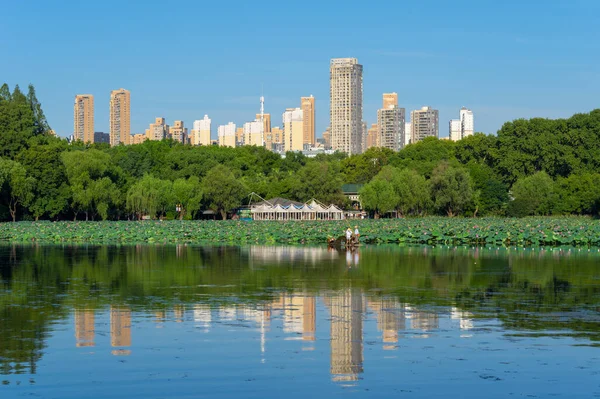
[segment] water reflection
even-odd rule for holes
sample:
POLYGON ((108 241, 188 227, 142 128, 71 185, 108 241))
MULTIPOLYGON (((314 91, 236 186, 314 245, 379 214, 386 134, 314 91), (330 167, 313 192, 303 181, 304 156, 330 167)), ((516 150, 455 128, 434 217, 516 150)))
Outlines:
POLYGON ((479 320, 498 321, 502 331, 510 334, 536 332, 541 335, 561 334, 584 339, 584 345, 599 341, 600 282, 596 276, 599 254, 585 251, 399 247, 368 247, 352 252, 338 252, 323 248, 251 246, 247 247, 140 246, 122 247, 0 246, 2 290, 0 298, 0 358, 2 374, 37 374, 37 364, 45 352, 53 352, 46 344, 55 324, 72 319, 70 332, 75 348, 95 348, 95 353, 101 353, 103 345, 97 329, 108 319, 111 355, 132 357, 153 339, 176 325, 219 338, 223 332, 232 330, 241 336, 250 332, 256 336, 256 357, 266 364, 282 342, 297 343, 300 353, 328 354, 330 379, 342 385, 354 385, 370 366, 365 360, 366 334, 384 352, 401 351, 399 341, 412 338, 434 339, 440 331, 455 332, 457 340, 473 337, 479 320))

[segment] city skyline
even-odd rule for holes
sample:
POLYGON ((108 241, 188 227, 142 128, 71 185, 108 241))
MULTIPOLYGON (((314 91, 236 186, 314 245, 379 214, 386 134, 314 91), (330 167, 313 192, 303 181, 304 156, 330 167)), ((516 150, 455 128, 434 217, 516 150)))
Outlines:
POLYGON ((441 137, 447 136, 447 121, 456 118, 456 109, 466 105, 477 114, 477 131, 494 134, 504 122, 521 117, 564 117, 596 108, 600 79, 595 70, 599 55, 590 51, 597 36, 592 19, 600 5, 591 1, 580 1, 574 8, 558 3, 546 4, 541 12, 537 3, 509 1, 493 6, 467 1, 452 5, 441 2, 427 11, 414 4, 388 4, 387 12, 409 16, 400 24, 382 25, 376 7, 349 8, 342 11, 333 4, 309 2, 306 8, 288 14, 285 25, 275 24, 287 7, 267 2, 268 13, 242 7, 243 3, 201 5, 183 1, 178 8, 161 8, 165 18, 177 18, 183 11, 187 15, 227 16, 231 28, 223 35, 209 35, 220 27, 219 18, 207 18, 205 29, 161 32, 148 31, 147 24, 155 9, 125 4, 121 14, 127 23, 116 29, 111 25, 113 7, 109 1, 101 5, 79 4, 75 7, 57 7, 40 3, 34 16, 22 3, 9 3, 4 8, 6 19, 0 32, 7 39, 0 45, 16 61, 2 66, 3 79, 11 86, 33 83, 52 128, 63 137, 72 133, 73 123, 70 113, 74 94, 89 93, 95 96, 95 131, 109 132, 109 97, 111 91, 122 86, 132 92, 131 133, 140 133, 156 117, 185 121, 186 126, 208 114, 216 127, 232 121, 239 125, 257 112, 256 98, 263 94, 267 100, 266 112, 276 115, 296 104, 296 98, 312 94, 316 97, 315 130, 318 137, 327 129, 329 120, 327 64, 334 57, 356 57, 364 67, 364 120, 370 125, 375 122, 382 92, 397 92, 400 106, 408 111, 428 104, 440 111, 441 137), (177 52, 183 61, 173 65, 167 62, 148 63, 146 58, 158 48, 168 53, 177 52), (343 22, 359 15, 362 22, 356 26, 350 41, 343 22), (20 35, 19 22, 28 17, 33 28, 20 35), (75 52, 71 49, 84 39, 87 45, 75 52), (528 15, 541 13, 541 17, 532 22, 528 15), (130 45, 116 48, 113 44, 121 41, 130 45), (318 13, 307 14, 307 9, 319 9, 318 13), (93 63, 81 63, 81 59, 94 59, 93 63), (260 31, 261 47, 256 46, 260 31), (457 20, 470 22, 456 25, 457 20))

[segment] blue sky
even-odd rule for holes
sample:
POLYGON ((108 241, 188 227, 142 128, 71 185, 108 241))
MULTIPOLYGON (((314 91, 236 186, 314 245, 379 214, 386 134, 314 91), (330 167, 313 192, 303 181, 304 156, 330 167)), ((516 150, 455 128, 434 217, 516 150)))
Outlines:
POLYGON ((181 119, 189 126, 206 113, 213 119, 213 138, 218 125, 233 121, 238 125, 253 118, 258 109, 262 86, 274 127, 281 124, 281 113, 288 107, 299 106, 300 96, 316 96, 317 137, 329 124, 329 60, 334 57, 356 57, 364 67, 364 120, 374 124, 383 92, 398 92, 400 105, 409 111, 427 104, 440 110, 440 136, 448 136, 447 121, 458 116, 460 106, 467 106, 475 112, 475 130, 494 134, 505 121, 523 117, 565 117, 600 107, 600 27, 600 0, 402 1, 306 0, 294 3, 278 1, 127 1, 123 0, 39 2, 1 0, 0 31, 0 81, 23 87, 33 82, 51 126, 63 137, 72 133, 74 94, 89 93, 95 96, 95 130, 108 132, 108 108, 110 91, 122 87, 131 90, 132 110, 132 133, 141 133, 156 116, 164 116, 169 123, 181 119))

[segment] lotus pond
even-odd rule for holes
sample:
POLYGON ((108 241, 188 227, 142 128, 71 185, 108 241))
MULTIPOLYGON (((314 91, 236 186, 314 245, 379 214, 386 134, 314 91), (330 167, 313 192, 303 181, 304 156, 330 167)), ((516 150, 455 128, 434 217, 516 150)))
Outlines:
POLYGON ((25 222, 0 224, 0 241, 13 242, 74 243, 224 243, 247 244, 325 244, 327 237, 340 237, 348 226, 359 225, 362 243, 392 243, 463 245, 544 246, 559 246, 563 245, 596 247, 600 245, 600 221, 582 217, 543 217, 518 219, 490 218, 470 219, 431 217, 422 218, 334 221, 293 221, 289 222, 255 221, 152 221, 130 222, 126 221, 110 222, 25 222))

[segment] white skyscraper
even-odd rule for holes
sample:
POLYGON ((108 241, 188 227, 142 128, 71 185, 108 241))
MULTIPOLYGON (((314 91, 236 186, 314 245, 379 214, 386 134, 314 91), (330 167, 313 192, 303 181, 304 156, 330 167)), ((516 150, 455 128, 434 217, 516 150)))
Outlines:
POLYGON ((410 122, 406 122, 405 125, 405 131, 404 144, 405 146, 411 143, 412 133, 412 123, 410 122))
POLYGON ((223 146, 236 147, 236 125, 232 122, 230 122, 226 125, 222 125, 218 127, 218 138, 219 146, 223 146))
POLYGON ((244 123, 243 127, 244 141, 244 145, 249 145, 264 146, 264 124, 261 120, 257 120, 250 122, 244 123))
POLYGON ((462 131, 461 138, 465 138, 474 134, 474 117, 473 112, 465 107, 462 107, 460 111, 461 131, 462 131))
POLYGON ((462 125, 460 120, 452 119, 454 120, 450 120, 449 125, 449 136, 450 140, 455 141, 459 141, 462 137, 462 129, 461 125, 462 125))
POLYGON ((339 58, 330 60, 330 112, 331 134, 331 145, 332 149, 341 151, 351 155, 362 153, 362 143, 363 89, 363 66, 359 64, 357 58, 339 58))
POLYGON ((191 134, 191 145, 211 145, 211 119, 206 114, 202 120, 195 120, 193 124, 193 128, 191 134))
POLYGON ((304 131, 303 124, 304 116, 302 108, 289 108, 282 114, 283 122, 283 137, 284 151, 302 151, 304 143, 304 131))

